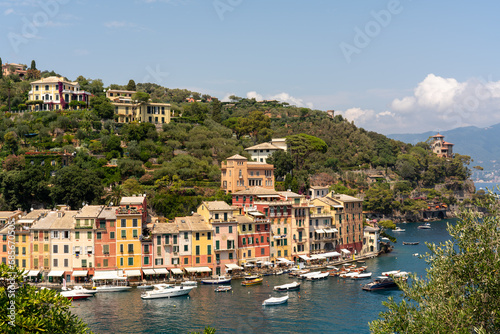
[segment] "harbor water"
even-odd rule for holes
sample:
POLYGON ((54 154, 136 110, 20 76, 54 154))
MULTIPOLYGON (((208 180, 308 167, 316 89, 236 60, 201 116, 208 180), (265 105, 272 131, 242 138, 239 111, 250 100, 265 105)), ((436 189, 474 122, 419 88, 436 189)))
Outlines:
MULTIPOLYGON (((290 292, 288 303, 274 306, 261 306, 262 302, 270 296, 283 296, 282 292, 272 292, 273 286, 293 282, 286 274, 279 276, 265 276, 263 285, 243 287, 240 280, 232 280, 233 291, 216 293, 213 285, 200 285, 190 292, 189 296, 164 299, 142 300, 140 296, 141 290, 134 288, 129 292, 107 293, 99 293, 94 297, 84 301, 74 301, 72 311, 81 318, 97 333, 188 333, 194 331, 202 331, 205 326, 215 327, 218 333, 369 333, 368 323, 377 318, 379 313, 386 308, 381 303, 390 296, 400 301, 400 290, 391 290, 368 292, 361 289, 361 285, 371 280, 353 280, 330 277, 320 281, 301 281, 301 290, 290 292)), ((420 223, 397 224, 404 232, 387 232, 398 238, 393 252, 365 261, 373 278, 385 271, 396 270, 416 272, 418 276, 425 276, 426 263, 414 254, 424 254, 428 250, 424 242, 440 243, 450 238, 445 226, 454 220, 444 220, 431 223, 432 229, 416 229, 420 223), (417 245, 402 245, 403 241, 420 243, 417 245)))

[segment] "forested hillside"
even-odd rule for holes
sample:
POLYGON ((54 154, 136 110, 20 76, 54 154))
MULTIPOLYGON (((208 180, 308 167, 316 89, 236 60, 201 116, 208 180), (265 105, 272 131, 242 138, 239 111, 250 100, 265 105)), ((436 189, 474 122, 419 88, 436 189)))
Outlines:
POLYGON ((433 156, 424 142, 414 146, 359 128, 339 115, 330 118, 324 111, 296 107, 277 101, 259 101, 232 96, 230 102, 220 102, 217 98, 181 89, 171 89, 148 83, 136 85, 132 80, 126 86, 112 85, 106 88, 137 90, 154 102, 171 102, 173 113, 172 122, 159 128, 149 123, 120 124, 115 121, 112 106, 105 97, 102 81, 81 76, 76 79, 83 89, 93 93, 90 110, 76 110, 28 112, 7 112, 22 111, 26 104, 29 81, 56 73, 40 72, 33 79, 23 81, 13 76, 2 78, 0 89, 0 107, 4 112, 0 117, 0 157, 3 167, 0 176, 0 209, 49 207, 65 203, 77 209, 85 203, 117 203, 122 196, 147 193, 152 210, 169 218, 190 213, 204 199, 230 199, 219 189, 221 161, 237 153, 249 157, 244 148, 276 138, 286 137, 289 151, 276 153, 269 161, 276 166, 277 187, 303 193, 313 184, 335 184, 336 191, 352 194, 365 194, 370 189, 385 187, 396 197, 401 187, 407 196, 414 187, 432 187, 438 183, 451 180, 459 182, 468 178, 468 157, 458 156, 450 161, 433 156), (385 175, 374 184, 369 183, 368 171, 385 175))

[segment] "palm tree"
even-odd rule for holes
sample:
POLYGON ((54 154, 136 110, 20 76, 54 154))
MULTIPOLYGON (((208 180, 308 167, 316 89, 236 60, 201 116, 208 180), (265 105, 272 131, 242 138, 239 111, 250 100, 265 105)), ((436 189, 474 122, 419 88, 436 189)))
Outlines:
POLYGON ((112 205, 119 205, 121 199, 124 195, 124 191, 121 185, 114 185, 111 187, 111 191, 107 194, 106 199, 106 204, 108 204, 112 203, 112 205))

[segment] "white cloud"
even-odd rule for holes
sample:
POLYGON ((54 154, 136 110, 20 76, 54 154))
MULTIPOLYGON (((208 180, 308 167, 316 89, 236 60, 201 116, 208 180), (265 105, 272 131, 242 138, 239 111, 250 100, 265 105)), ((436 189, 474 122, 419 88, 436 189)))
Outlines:
POLYGON ((4 12, 4 16, 5 14, 6 16, 13 13, 14 11, 14 9, 10 8, 8 10, 7 8, 4 12))
POLYGON ((294 105, 298 107, 307 107, 312 109, 313 107, 313 103, 311 102, 304 102, 303 99, 297 98, 290 95, 288 93, 282 92, 282 93, 275 95, 271 96, 266 100, 277 100, 282 102, 286 102, 292 105, 294 105))
POLYGON ((363 109, 355 107, 356 108, 350 108, 345 111, 338 111, 339 114, 343 115, 343 117, 350 121, 353 121, 361 126, 363 126, 360 124, 365 124, 373 119, 375 115, 376 114, 374 110, 368 109, 363 109))
POLYGON ((249 91, 251 92, 247 92, 246 96, 248 99, 252 99, 253 98, 257 101, 261 101, 263 100, 263 96, 259 94, 255 91, 249 91))

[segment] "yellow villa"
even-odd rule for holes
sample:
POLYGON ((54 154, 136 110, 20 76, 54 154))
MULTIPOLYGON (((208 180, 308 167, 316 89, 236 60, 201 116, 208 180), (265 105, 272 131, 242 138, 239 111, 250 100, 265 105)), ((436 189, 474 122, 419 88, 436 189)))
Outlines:
MULTIPOLYGON (((88 108, 90 93, 85 91, 81 90, 78 82, 70 82, 61 77, 51 76, 52 77, 43 78, 31 83, 31 89, 28 94, 29 111, 50 110, 58 110, 69 109, 71 101, 81 101, 84 108, 88 108), (31 104, 34 101, 38 101, 41 103, 31 104)), ((82 106, 77 107, 81 108, 82 106)))
POLYGON ((115 108, 115 115, 118 115, 118 123, 126 123, 135 121, 142 122, 146 122, 154 124, 165 124, 170 123, 171 113, 171 105, 167 103, 155 103, 151 102, 143 103, 137 103, 131 98, 137 91, 117 90, 108 90, 106 93, 106 97, 110 99, 115 108))

